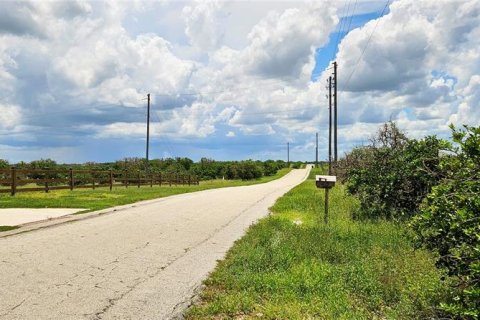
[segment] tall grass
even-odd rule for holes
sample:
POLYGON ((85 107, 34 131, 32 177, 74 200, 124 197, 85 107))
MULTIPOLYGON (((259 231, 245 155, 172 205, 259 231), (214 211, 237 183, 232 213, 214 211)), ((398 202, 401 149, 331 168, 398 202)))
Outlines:
POLYGON ((435 268, 432 256, 426 251, 413 249, 408 232, 400 225, 388 222, 357 222, 351 220, 350 214, 358 205, 354 198, 346 195, 342 184, 330 190, 330 220, 328 225, 323 225, 324 191, 316 188, 313 178, 314 171, 310 178, 278 200, 272 208, 272 215, 251 227, 245 236, 234 245, 225 258, 205 282, 206 287, 201 294, 201 300, 186 313, 187 319, 248 319, 253 318, 276 319, 416 319, 436 317, 435 307, 446 291, 446 284, 441 281, 442 273, 435 268))

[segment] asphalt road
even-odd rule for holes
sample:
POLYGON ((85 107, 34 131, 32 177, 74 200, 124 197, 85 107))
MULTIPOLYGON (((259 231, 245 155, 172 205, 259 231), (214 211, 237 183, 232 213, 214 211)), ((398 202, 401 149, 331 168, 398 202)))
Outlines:
POLYGON ((179 195, 139 204, 132 208, 95 217, 3 238, 0 238, 0 319, 169 319, 178 317, 189 304, 201 282, 215 266, 217 262, 254 221, 268 214, 268 209, 276 199, 305 179, 309 169, 293 171, 279 180, 253 186, 218 189, 179 195))

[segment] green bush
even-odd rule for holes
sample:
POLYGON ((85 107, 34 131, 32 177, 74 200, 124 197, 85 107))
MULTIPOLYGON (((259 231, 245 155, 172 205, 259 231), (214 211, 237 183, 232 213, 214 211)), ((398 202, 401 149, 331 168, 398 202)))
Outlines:
POLYGON ((234 164, 231 164, 226 167, 225 174, 226 179, 232 180, 235 179, 239 179, 238 167, 237 164, 233 163, 234 164))
POLYGON ((349 192, 357 196, 362 204, 355 214, 356 218, 403 220, 411 217, 417 210, 422 200, 440 180, 444 176, 439 165, 439 153, 450 145, 448 143, 433 136, 427 137, 421 140, 408 139, 396 126, 392 121, 382 127, 369 146, 355 149, 347 155, 345 176, 349 192))
POLYGON ((267 160, 267 161, 263 163, 264 171, 265 176, 272 176, 276 174, 278 170, 279 169, 280 169, 276 162, 272 160, 267 160))
POLYGON ((297 169, 301 169, 303 166, 303 162, 299 161, 295 162, 292 162, 290 166, 292 167, 290 168, 297 169))
POLYGON ((56 161, 55 161, 51 159, 42 159, 38 160, 35 160, 30 162, 28 166, 30 170, 31 169, 56 169, 58 165, 57 165, 56 161))
MULTIPOLYGON (((10 165, 7 160, 0 159, 0 169, 6 169, 10 168, 10 165)), ((9 178, 9 174, 7 173, 1 173, 0 171, 0 180, 7 179, 8 176, 9 178)), ((7 183, 4 183, 6 184, 0 184, 4 186, 8 186, 11 184, 7 183)))
POLYGON ((245 180, 257 179, 261 177, 262 177, 263 173, 262 167, 253 161, 251 160, 246 160, 248 161, 243 161, 238 164, 238 175, 240 179, 245 180))
POLYGON ((3 159, 0 159, 0 169, 6 169, 10 168, 10 165, 8 161, 3 159))
POLYGON ((454 154, 443 156, 441 164, 447 175, 440 185, 436 186, 428 196, 422 206, 419 215, 412 221, 412 226, 416 233, 418 242, 429 249, 438 253, 438 266, 446 268, 455 281, 454 299, 450 303, 442 304, 442 308, 456 317, 471 319, 478 319, 480 315, 480 128, 466 127, 466 130, 455 130, 452 126, 454 142, 460 146, 453 150, 454 154))

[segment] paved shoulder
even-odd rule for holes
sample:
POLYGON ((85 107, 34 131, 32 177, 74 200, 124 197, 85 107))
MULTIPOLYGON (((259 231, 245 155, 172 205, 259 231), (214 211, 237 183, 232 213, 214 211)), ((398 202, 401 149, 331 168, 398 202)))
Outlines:
POLYGON ((305 179, 309 170, 294 170, 283 178, 264 184, 242 187, 218 189, 180 195, 112 214, 0 239, 0 319, 167 319, 179 314, 189 302, 195 290, 236 239, 242 236, 246 228, 255 221, 268 213, 268 209, 277 198, 305 179))

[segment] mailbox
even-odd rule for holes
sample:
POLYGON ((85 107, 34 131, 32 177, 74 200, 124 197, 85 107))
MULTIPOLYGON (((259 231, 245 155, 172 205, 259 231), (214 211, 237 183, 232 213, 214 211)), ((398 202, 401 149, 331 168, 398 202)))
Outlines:
POLYGON ((326 188, 328 189, 333 187, 334 185, 335 187, 336 180, 336 176, 320 175, 316 175, 316 184, 317 188, 326 188))

